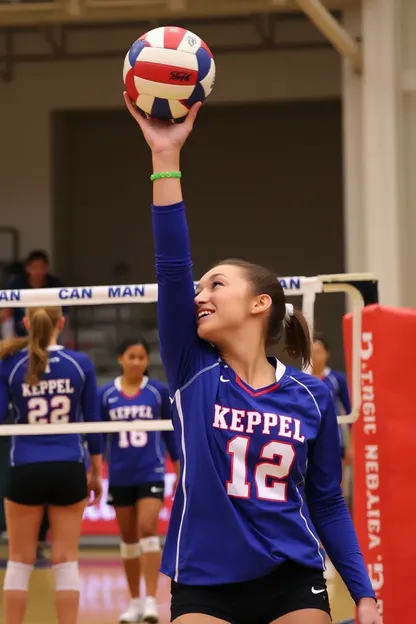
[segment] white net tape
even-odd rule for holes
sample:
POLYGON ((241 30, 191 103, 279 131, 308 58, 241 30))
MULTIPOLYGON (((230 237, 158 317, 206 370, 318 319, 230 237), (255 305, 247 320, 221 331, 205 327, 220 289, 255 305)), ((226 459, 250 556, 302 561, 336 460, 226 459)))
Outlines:
MULTIPOLYGON (((354 423, 359 416, 361 367, 360 353, 361 341, 361 314, 364 304, 360 291, 349 282, 360 281, 374 281, 374 276, 366 274, 337 274, 312 277, 299 276, 279 278, 286 296, 302 296, 302 310, 312 329, 314 325, 314 309, 316 294, 324 292, 346 293, 350 297, 353 320, 353 349, 352 380, 353 390, 351 414, 337 417, 340 423, 354 423)), ((71 287, 52 289, 0 290, 0 308, 22 308, 44 306, 72 306, 135 303, 157 303, 157 284, 137 284, 131 285, 71 287)), ((85 422, 54 424, 38 424, 4 425, 0 426, 0 436, 78 433, 82 434, 103 432, 171 430, 173 425, 167 421, 144 421, 137 420, 129 422, 105 422, 95 423, 85 422)))

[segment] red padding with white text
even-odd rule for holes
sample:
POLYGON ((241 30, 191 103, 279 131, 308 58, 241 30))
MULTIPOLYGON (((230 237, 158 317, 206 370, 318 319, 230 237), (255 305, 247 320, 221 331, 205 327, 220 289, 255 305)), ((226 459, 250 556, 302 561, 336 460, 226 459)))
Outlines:
MULTIPOLYGON (((416 563, 416 485, 416 311, 375 305, 364 308, 361 347, 361 411, 359 420, 353 425, 354 473, 353 518, 364 556, 383 616, 383 624, 397 624, 410 621, 414 615, 414 567, 416 563)), ((351 381, 352 363, 352 317, 348 314, 344 319, 344 335, 348 374, 351 381)))

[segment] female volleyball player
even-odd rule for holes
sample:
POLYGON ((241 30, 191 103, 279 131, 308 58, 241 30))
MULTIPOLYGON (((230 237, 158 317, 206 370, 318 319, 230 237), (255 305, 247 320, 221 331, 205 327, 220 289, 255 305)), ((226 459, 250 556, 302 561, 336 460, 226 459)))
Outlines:
MULTIPOLYGON (((313 341, 312 359, 313 375, 321 379, 329 388, 334 401, 336 412, 338 414, 350 414, 351 407, 347 382, 345 375, 341 372, 328 367, 328 363, 330 356, 329 344, 321 334, 315 334, 313 341)), ((339 425, 339 429, 341 448, 341 455, 344 462, 347 453, 346 448, 346 443, 343 429, 339 425)))
POLYGON ((179 176, 180 150, 192 129, 199 105, 193 107, 184 123, 176 125, 142 118, 125 95, 127 108, 140 126, 153 155, 153 230, 155 238, 159 328, 162 355, 174 401, 173 418, 181 455, 181 477, 175 498, 161 569, 172 579, 172 621, 176 624, 205 624, 219 622, 235 624, 328 624, 330 611, 323 572, 324 556, 320 548, 320 540, 345 581, 358 607, 359 624, 381 624, 373 591, 341 489, 341 465, 336 417, 331 394, 321 381, 266 356, 266 344, 285 332, 288 353, 310 360, 310 337, 304 317, 285 304, 284 292, 274 274, 264 268, 239 260, 222 261, 201 278, 195 295, 189 239, 179 176))
MULTIPOLYGON (((5 508, 9 546, 9 556, 4 581, 4 602, 5 624, 22 624, 25 615, 29 580, 35 562, 38 533, 45 506, 47 506, 51 529, 51 558, 56 581, 56 605, 59 624, 74 624, 77 620, 80 584, 78 565, 78 548, 83 512, 87 503, 88 489, 96 494, 92 503, 98 502, 101 492, 101 434, 88 435, 88 446, 91 458, 88 480, 84 460, 84 449, 81 437, 75 434, 50 435, 15 436, 12 440, 8 481, 5 499, 5 508)), ((25 321, 28 331, 28 338, 10 338, 0 345, 0 422, 4 422, 10 401, 14 410, 16 423, 36 425, 50 423, 50 427, 79 420, 80 411, 85 421, 100 421, 100 416, 95 373, 91 362, 85 354, 70 351, 57 344, 58 336, 63 327, 64 321, 60 307, 30 308, 25 321)))
MULTIPOLYGON (((160 541, 156 534, 158 521, 164 498, 165 454, 164 442, 179 475, 178 454, 173 432, 123 431, 109 436, 108 445, 109 482, 109 504, 114 506, 121 535, 121 554, 131 596, 130 606, 120 617, 120 622, 158 622, 158 611, 155 597, 160 565, 160 541), (140 567, 145 579, 147 595, 143 603, 140 597, 140 567)), ((171 420, 171 408, 168 390, 165 385, 148 377, 147 371, 149 364, 149 346, 144 339, 133 339, 122 342, 118 350, 118 359, 123 374, 101 389, 102 419, 122 421, 134 419, 147 420, 161 418, 171 420)))

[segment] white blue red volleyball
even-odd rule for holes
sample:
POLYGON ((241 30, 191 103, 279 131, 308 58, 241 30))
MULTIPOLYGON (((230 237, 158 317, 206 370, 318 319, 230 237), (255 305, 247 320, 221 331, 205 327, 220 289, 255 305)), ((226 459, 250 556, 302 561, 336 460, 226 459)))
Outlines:
POLYGON ((134 104, 143 112, 152 117, 164 120, 179 120, 186 117, 192 105, 197 102, 204 102, 213 89, 215 78, 215 65, 212 53, 203 40, 192 32, 182 28, 166 26, 154 29, 141 36, 131 47, 125 58, 123 76, 126 91, 134 104))

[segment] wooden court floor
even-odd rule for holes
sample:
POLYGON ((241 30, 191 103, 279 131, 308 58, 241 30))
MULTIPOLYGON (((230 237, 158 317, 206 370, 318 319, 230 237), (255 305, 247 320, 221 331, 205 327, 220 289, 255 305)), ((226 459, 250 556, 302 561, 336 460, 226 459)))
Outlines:
MULTIPOLYGON (((78 624, 116 624, 120 613, 124 610, 128 602, 128 596, 121 565, 118 556, 117 548, 102 550, 82 550, 80 555, 81 559, 80 567, 81 575, 81 610, 78 624)), ((47 561, 34 570, 31 580, 28 612, 24 624, 56 624, 56 617, 54 607, 54 579, 47 561)), ((335 624, 353 616, 353 604, 340 578, 336 576, 328 582, 333 620, 335 624)), ((170 597, 169 586, 170 580, 161 574, 157 598, 160 608, 160 624, 169 624, 169 605, 170 597)), ((7 546, 0 546, 0 588, 3 584, 4 569, 7 558, 7 546)), ((4 621, 1 603, 0 605, 0 623, 4 621)))

